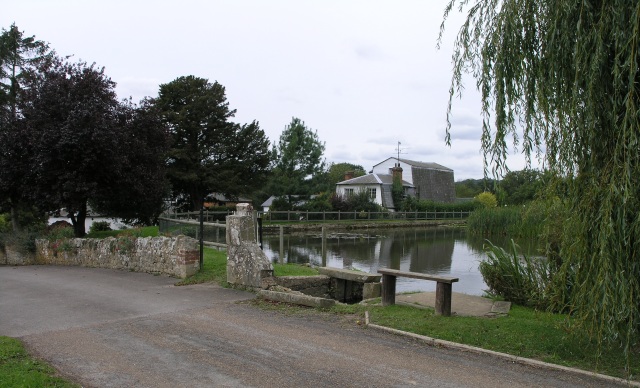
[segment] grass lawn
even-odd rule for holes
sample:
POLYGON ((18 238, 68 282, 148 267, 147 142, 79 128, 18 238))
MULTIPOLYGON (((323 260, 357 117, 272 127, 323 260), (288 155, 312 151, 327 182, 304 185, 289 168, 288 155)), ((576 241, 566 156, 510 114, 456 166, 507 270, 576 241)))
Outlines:
MULTIPOLYGON (((220 251, 212 248, 204 247, 203 267, 198 273, 175 284, 178 285, 185 285, 209 282, 215 282, 223 286, 227 287, 226 276, 226 264, 227 260, 226 251, 220 251)), ((277 276, 309 276, 319 274, 316 269, 300 265, 292 264, 274 264, 274 274, 277 276)))
POLYGON ((79 387, 63 379, 55 376, 55 370, 47 364, 29 357, 24 348, 19 340, 7 337, 0 336, 0 387, 79 387))
POLYGON ((397 305, 385 307, 378 306, 369 308, 371 323, 431 337, 469 345, 522 357, 530 358, 561 365, 575 367, 608 375, 640 381, 640 348, 636 348, 629 360, 628 370, 622 350, 618 347, 599 350, 592 342, 570 329, 571 321, 566 315, 536 311, 529 308, 513 305, 508 316, 496 318, 474 317, 449 317, 435 316, 433 309, 420 309, 408 306, 397 305))
POLYGON ((124 235, 136 237, 156 237, 159 235, 158 226, 146 226, 148 227, 134 228, 133 229, 117 230, 103 231, 91 232, 86 235, 86 238, 98 238, 115 237, 120 235, 124 235))

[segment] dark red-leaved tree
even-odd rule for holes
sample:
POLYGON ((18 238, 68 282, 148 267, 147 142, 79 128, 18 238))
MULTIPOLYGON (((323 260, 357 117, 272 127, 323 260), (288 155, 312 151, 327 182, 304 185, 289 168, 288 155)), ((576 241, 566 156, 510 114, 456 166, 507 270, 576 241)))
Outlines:
POLYGON ((76 236, 84 236, 88 204, 94 201, 96 207, 109 215, 143 219, 160 209, 164 183, 161 161, 167 145, 166 131, 155 112, 146 106, 138 108, 127 102, 118 103, 114 89, 116 84, 100 68, 82 62, 74 64, 55 59, 32 74, 24 90, 25 96, 22 109, 24 128, 31 142, 30 158, 31 170, 27 177, 31 189, 30 195, 36 205, 46 210, 65 208, 69 213, 76 236))

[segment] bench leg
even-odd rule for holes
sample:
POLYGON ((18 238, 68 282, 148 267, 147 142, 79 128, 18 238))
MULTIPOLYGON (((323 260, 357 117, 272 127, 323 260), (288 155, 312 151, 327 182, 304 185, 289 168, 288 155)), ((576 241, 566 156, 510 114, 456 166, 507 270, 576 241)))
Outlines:
POLYGON ((436 288, 436 296, 435 311, 436 315, 451 316, 451 310, 452 288, 452 284, 448 283, 444 283, 438 282, 436 288))
POLYGON ((383 274, 382 277, 382 306, 395 305, 396 276, 383 274))

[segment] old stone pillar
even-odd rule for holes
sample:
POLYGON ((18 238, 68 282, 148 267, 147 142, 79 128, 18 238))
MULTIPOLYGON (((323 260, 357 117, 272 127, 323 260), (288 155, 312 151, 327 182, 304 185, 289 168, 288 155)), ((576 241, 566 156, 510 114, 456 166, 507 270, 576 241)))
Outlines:
POLYGON ((253 210, 250 204, 242 203, 236 206, 236 214, 227 217, 227 230, 226 235, 228 260, 227 261, 227 280, 230 284, 254 288, 263 288, 263 280, 273 276, 273 266, 256 241, 255 224, 253 217, 253 210))

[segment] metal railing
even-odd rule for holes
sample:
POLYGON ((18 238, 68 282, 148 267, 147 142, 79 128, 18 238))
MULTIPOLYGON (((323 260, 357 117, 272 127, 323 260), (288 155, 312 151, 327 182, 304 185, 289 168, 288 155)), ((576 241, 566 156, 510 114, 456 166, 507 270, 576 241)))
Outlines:
MULTIPOLYGON (((309 221, 321 222, 332 221, 358 221, 381 220, 431 220, 464 219, 469 217, 472 211, 420 211, 398 212, 380 212, 358 211, 324 211, 320 212, 304 211, 295 211, 257 211, 257 216, 266 221, 308 222, 309 221)), ((233 215, 233 211, 205 211, 203 213, 204 222, 219 222, 224 223, 228 215, 233 215)), ((199 212, 186 212, 180 213, 163 214, 163 218, 170 219, 190 220, 199 221, 199 212)))
POLYGON ((272 221, 304 222, 309 221, 359 221, 382 220, 432 220, 463 219, 468 218, 471 213, 470 211, 422 211, 400 212, 384 212, 350 211, 346 212, 336 211, 310 212, 311 211, 271 211, 269 212, 261 212, 263 220, 272 221))
MULTIPOLYGON (((199 213, 195 213, 199 215, 195 219, 189 218, 183 219, 168 217, 164 215, 158 218, 159 222, 159 232, 168 235, 185 235, 200 240, 200 230, 199 213)), ((226 224, 224 221, 220 223, 216 222, 202 222, 202 240, 204 245, 222 248, 226 248, 226 224)))

